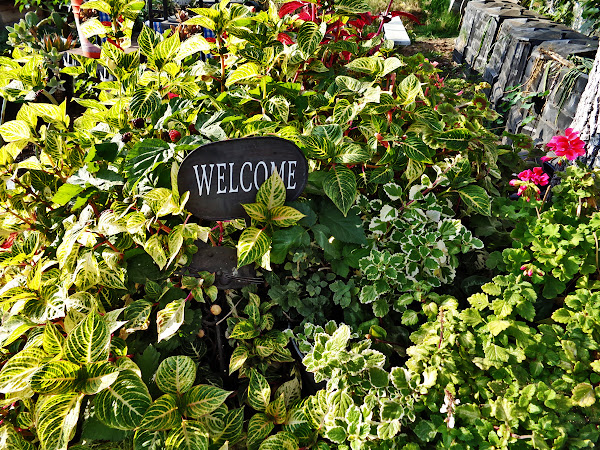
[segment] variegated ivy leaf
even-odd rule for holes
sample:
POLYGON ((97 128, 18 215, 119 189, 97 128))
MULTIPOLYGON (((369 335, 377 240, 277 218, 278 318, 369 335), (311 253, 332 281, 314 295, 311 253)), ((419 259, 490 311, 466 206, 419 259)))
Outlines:
POLYGON ((274 423, 266 414, 262 413, 256 413, 250 420, 248 426, 248 445, 258 444, 264 441, 270 433, 274 427, 274 423))
POLYGON ((159 430, 155 431, 139 429, 135 432, 133 443, 134 450, 163 450, 165 447, 165 442, 167 435, 166 431, 159 430))
POLYGON ((90 395, 97 394, 110 386, 115 382, 119 375, 119 370, 109 362, 98 362, 94 363, 85 364, 82 369, 82 378, 79 383, 79 390, 83 393, 90 395))
POLYGON ((266 206, 261 203, 253 203, 249 204, 242 204, 244 209, 250 218, 260 223, 263 223, 267 221, 268 210, 266 206))
POLYGON ((95 312, 92 312, 70 332, 65 343, 64 354, 67 360, 75 363, 94 362, 106 360, 109 354, 110 339, 110 335, 103 318, 95 312))
POLYGON ((240 267, 259 260, 270 250, 271 238, 267 235, 265 231, 253 227, 249 227, 243 231, 239 239, 237 246, 238 262, 237 266, 240 267))
POLYGON ((280 206, 274 208, 269 211, 269 216, 270 222, 279 227, 287 227, 291 226, 295 224, 304 217, 306 217, 304 214, 294 208, 286 206, 280 206))
POLYGON ((169 433, 165 445, 165 450, 208 450, 209 440, 209 433, 204 425, 197 421, 183 420, 181 425, 169 433))
POLYGON ((167 339, 174 335, 182 324, 184 319, 185 299, 178 299, 167 304, 164 309, 158 312, 156 322, 157 322, 158 342, 162 340, 167 339))
POLYGON ((196 376, 196 365, 192 359, 187 356, 180 355, 169 357, 162 361, 156 372, 155 381, 158 387, 165 393, 178 394, 182 394, 188 391, 194 383, 196 376))
POLYGON ((191 418, 198 419, 206 415, 211 413, 221 406, 231 393, 231 391, 227 391, 211 385, 196 385, 184 395, 185 411, 185 415, 191 418))
POLYGON ((40 367, 38 371, 32 376, 30 385, 35 392, 43 394, 64 394, 74 390, 76 382, 78 378, 80 370, 80 365, 67 361, 50 361, 40 367))
POLYGON ((122 430, 132 430, 139 426, 143 416, 149 407, 152 401, 147 387, 138 375, 129 370, 123 370, 119 374, 115 382, 94 397, 95 410, 98 419, 108 426, 122 430))
POLYGON ((233 350, 229 365, 229 375, 230 375, 241 368, 250 355, 248 348, 243 345, 239 345, 233 350))
POLYGON ((140 426, 141 429, 156 430, 169 430, 175 428, 181 423, 182 419, 177 403, 177 398, 172 394, 165 394, 153 402, 143 416, 140 426))
POLYGON ((271 389, 266 378, 257 371, 252 369, 248 391, 248 402, 251 407, 258 411, 265 411, 270 402, 271 393, 271 389))
POLYGON ((66 450, 74 429, 77 424, 81 402, 83 395, 75 393, 64 394, 45 396, 41 396, 36 405, 35 418, 37 435, 40 441, 42 450, 66 450))
POLYGON ((257 203, 263 204, 269 211, 276 207, 283 206, 286 198, 286 189, 283 181, 277 171, 274 171, 270 177, 261 185, 257 193, 256 198, 257 203))

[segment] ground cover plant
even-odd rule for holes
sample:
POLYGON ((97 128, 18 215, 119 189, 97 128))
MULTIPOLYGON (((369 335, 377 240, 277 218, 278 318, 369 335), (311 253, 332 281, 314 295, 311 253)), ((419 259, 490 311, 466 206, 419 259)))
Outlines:
POLYGON ((16 49, 12 58, 0 58, 1 94, 20 106, 15 118, 0 126, 0 304, 3 312, 0 333, 0 443, 12 449, 97 449, 498 448, 592 448, 598 439, 598 264, 597 171, 572 161, 584 151, 573 129, 549 143, 553 151, 542 170, 515 156, 518 149, 500 146, 488 127, 496 118, 482 92, 485 86, 442 78, 436 66, 422 56, 398 57, 363 2, 346 0, 333 4, 295 1, 260 12, 239 4, 194 9, 188 24, 213 29, 214 39, 195 34, 181 42, 179 33, 161 35, 144 27, 138 39, 140 50, 126 53, 110 42, 103 44, 101 59, 61 69, 61 76, 74 77, 74 99, 42 103, 34 94, 45 86, 33 81, 41 56, 16 49), (187 192, 179 192, 175 181, 182 158, 201 144, 231 138, 274 135, 296 142, 310 162, 309 184, 300 199, 288 203, 276 172, 261 186, 255 202, 245 205, 249 220, 201 221, 186 212, 187 192), (218 291, 215 274, 184 270, 200 245, 235 247, 241 264, 254 264, 265 282, 238 290, 218 291), (97 65, 110 72, 110 80, 97 80, 97 65))

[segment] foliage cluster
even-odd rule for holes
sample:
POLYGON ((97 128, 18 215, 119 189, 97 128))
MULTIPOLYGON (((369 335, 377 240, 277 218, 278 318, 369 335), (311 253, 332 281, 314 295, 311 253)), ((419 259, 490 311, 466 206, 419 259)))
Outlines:
POLYGON ((128 53, 108 41, 98 61, 79 59, 80 65, 59 70, 76 81, 73 101, 40 103, 34 93, 46 89, 38 69, 44 58, 32 48, 0 59, 0 95, 21 106, 15 118, 0 126, 0 307, 3 313, 0 334, 0 441, 14 449, 198 449, 397 448, 586 447, 597 442, 598 309, 597 172, 574 166, 559 176, 562 181, 547 198, 510 202, 506 196, 503 168, 517 169, 512 151, 498 147, 487 125, 495 119, 480 86, 442 79, 436 67, 421 56, 398 58, 361 0, 313 3, 296 1, 261 12, 225 0, 211 8, 198 8, 188 23, 215 31, 214 41, 197 34, 181 42, 179 33, 161 35, 145 27, 138 38, 140 49, 128 53), (282 181, 275 172, 260 188, 255 203, 245 205, 250 220, 200 221, 185 211, 190 192, 179 192, 176 181, 181 160, 201 144, 230 138, 276 135, 296 142, 310 162, 309 180, 303 197, 286 205, 282 181), (202 242, 237 248, 239 264, 257 264, 266 284, 218 292, 215 273, 183 271, 202 242), (110 79, 98 80, 98 67, 110 73, 110 79))

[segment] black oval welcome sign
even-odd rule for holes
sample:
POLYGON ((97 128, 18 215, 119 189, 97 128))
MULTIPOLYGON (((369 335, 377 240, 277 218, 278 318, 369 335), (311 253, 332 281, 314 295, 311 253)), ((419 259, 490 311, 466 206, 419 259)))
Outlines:
POLYGON ((281 177, 287 190, 287 202, 297 199, 305 187, 308 176, 308 163, 301 150, 293 143, 281 138, 268 136, 236 139, 205 144, 187 155, 180 167, 177 178, 179 193, 190 192, 190 197, 185 208, 199 218, 210 220, 224 220, 247 217, 241 203, 254 203, 259 186, 276 170, 281 177))

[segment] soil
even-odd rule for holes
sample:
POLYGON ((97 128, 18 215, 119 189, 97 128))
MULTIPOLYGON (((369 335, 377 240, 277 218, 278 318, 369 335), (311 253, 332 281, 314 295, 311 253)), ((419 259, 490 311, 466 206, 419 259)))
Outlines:
POLYGON ((411 56, 417 53, 421 53, 431 61, 436 61, 440 64, 440 68, 445 71, 450 71, 458 66, 452 60, 452 55, 454 47, 455 38, 432 38, 430 39, 422 39, 417 41, 413 41, 409 46, 403 47, 399 50, 401 54, 407 56, 411 56))

